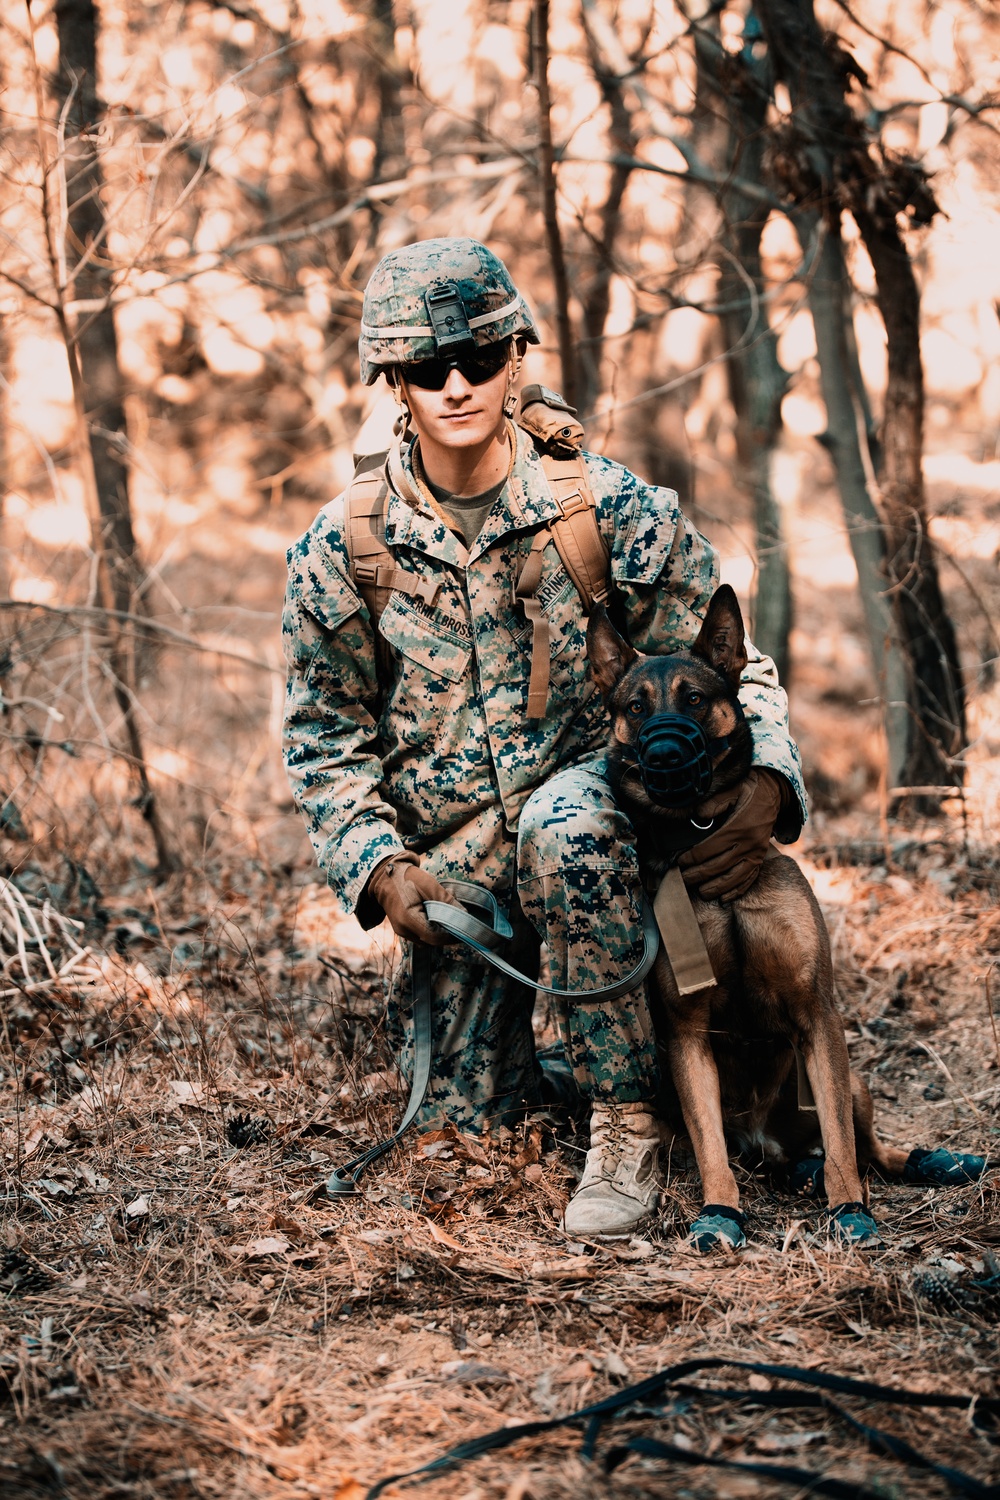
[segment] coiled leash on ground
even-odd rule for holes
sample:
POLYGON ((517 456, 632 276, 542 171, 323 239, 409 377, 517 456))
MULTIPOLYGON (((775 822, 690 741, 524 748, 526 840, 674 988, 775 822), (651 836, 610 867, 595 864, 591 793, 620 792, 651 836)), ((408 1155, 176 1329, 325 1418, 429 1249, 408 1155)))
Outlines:
MULTIPOLYGON (((474 951, 505 976, 552 997, 590 1003, 614 999, 634 989, 647 976, 655 960, 660 940, 656 914, 644 900, 642 918, 643 952, 638 964, 619 982, 585 991, 548 987, 510 965, 495 950, 513 934, 509 921, 490 892, 470 882, 446 881, 442 884, 462 905, 433 901, 424 903, 428 920, 474 951), (485 915, 487 920, 472 914, 470 907, 485 915)), ((367 1168, 397 1146, 419 1112, 429 1084, 432 1059, 432 1036, 431 949, 427 944, 415 943, 413 957, 413 1009, 414 1063, 410 1097, 401 1123, 393 1134, 333 1171, 325 1186, 329 1197, 357 1196, 360 1191, 358 1181, 367 1168)))
MULTIPOLYGON (((896 1459, 940 1478, 954 1494, 973 1500, 1000 1500, 1000 1487, 928 1458, 901 1438, 860 1421, 826 1393, 834 1393, 897 1406, 962 1410, 975 1428, 982 1430, 1000 1414, 1000 1398, 981 1396, 968 1397, 939 1392, 920 1392, 792 1366, 707 1357, 681 1362, 565 1416, 499 1428, 455 1446, 419 1468, 382 1478, 367 1490, 366 1500, 377 1500, 387 1487, 407 1479, 436 1475, 527 1438, 549 1433, 567 1426, 584 1426, 582 1457, 593 1460, 602 1425, 617 1418, 645 1419, 669 1416, 680 1398, 705 1396, 715 1403, 783 1409, 822 1408, 858 1434, 871 1451, 896 1459), (790 1380, 812 1389, 781 1388, 762 1391, 705 1387, 687 1383, 685 1376, 710 1369, 737 1369, 775 1379, 790 1380)), ((886 1490, 791 1465, 753 1462, 695 1451, 655 1438, 635 1435, 602 1454, 602 1468, 609 1473, 632 1454, 691 1465, 729 1469, 765 1477, 832 1500, 880 1500, 886 1490)))

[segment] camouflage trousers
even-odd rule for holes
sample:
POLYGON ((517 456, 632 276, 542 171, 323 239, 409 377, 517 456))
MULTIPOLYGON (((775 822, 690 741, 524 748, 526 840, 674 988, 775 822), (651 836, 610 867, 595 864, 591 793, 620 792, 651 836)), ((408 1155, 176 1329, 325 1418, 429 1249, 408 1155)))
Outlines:
MULTIPOLYGON (((423 864, 439 878, 465 878, 488 886, 510 915, 515 936, 503 955, 524 974, 538 976, 540 943, 546 943, 552 987, 584 991, 619 981, 642 957, 641 897, 632 826, 614 803, 601 754, 555 774, 532 794, 521 813, 516 845, 498 829, 493 848, 484 848, 481 833, 463 866, 461 832, 425 854, 423 864)), ((472 1131, 515 1118, 542 1102, 532 1023, 535 988, 506 979, 463 946, 451 945, 433 951, 433 1062, 430 1087, 420 1120, 426 1127, 447 1120, 472 1131)), ((577 1085, 586 1098, 625 1102, 653 1100, 660 1084, 655 1042, 644 986, 614 1000, 596 1003, 558 1002, 558 1025, 577 1085)), ((410 946, 390 991, 390 1022, 402 1042, 402 1068, 407 1080, 412 1072, 412 1040, 408 1023, 412 951, 410 946)))

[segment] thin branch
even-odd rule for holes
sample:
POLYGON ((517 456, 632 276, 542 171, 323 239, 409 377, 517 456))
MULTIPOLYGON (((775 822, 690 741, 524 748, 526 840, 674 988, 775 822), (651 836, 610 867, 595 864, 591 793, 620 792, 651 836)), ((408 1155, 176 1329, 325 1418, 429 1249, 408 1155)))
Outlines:
MULTIPOLYGON (((15 274, 5 269, 0 266, 0 279, 16 287, 30 300, 38 304, 51 312, 57 312, 57 305, 49 300, 15 274)), ((0 229, 0 233, 11 243, 15 242, 0 229)))
MULTIPOLYGON (((203 263, 165 284, 174 285, 188 281, 248 251, 265 246, 283 246, 312 238, 347 221, 359 212, 413 189, 412 179, 402 178, 368 187, 363 194, 335 213, 294 230, 258 236, 235 242, 214 252, 214 256, 210 261, 207 253, 199 258, 203 263)), ((422 185, 459 181, 481 182, 501 178, 512 172, 524 170, 525 164, 521 158, 507 158, 497 162, 485 163, 472 169, 435 172, 420 180, 422 185)), ((67 309, 77 313, 99 311, 110 303, 116 305, 147 293, 139 294, 123 287, 121 296, 111 293, 107 299, 88 299, 67 304, 67 309)))
POLYGON ((236 661, 271 674, 280 675, 279 669, 267 661, 242 653, 207 644, 196 637, 163 624, 153 619, 128 612, 92 606, 58 606, 36 601, 0 600, 0 611, 15 611, 30 610, 58 617, 77 618, 82 617, 95 620, 107 619, 133 625, 137 631, 159 635, 174 643, 225 659, 236 661))
MULTIPOLYGON (((935 102, 943 102, 966 112, 974 119, 987 110, 1000 108, 1000 100, 988 95, 976 104, 958 95, 943 94, 926 68, 908 51, 874 30, 856 14, 846 0, 834 0, 854 26, 889 52, 898 56, 914 67, 935 94, 935 100, 909 101, 913 104, 920 105, 935 102)), ((996 127, 987 122, 982 122, 996 132, 996 127)), ((903 106, 898 104, 892 107, 896 110, 903 106)), ((889 111, 879 111, 880 115, 889 111)))
POLYGON ((549 50, 549 0, 535 0, 533 16, 540 141, 538 172, 541 189, 543 217, 555 297, 555 318, 561 368, 562 392, 569 405, 575 407, 577 384, 572 329, 569 310, 569 288, 565 258, 556 205, 556 187, 548 78, 549 50))
POLYGON ((560 162, 620 166, 666 176, 685 182, 690 181, 710 189, 717 193, 725 190, 736 189, 748 197, 780 212, 785 211, 787 205, 779 198, 757 183, 714 171, 706 166, 693 151, 689 151, 685 159, 688 163, 686 169, 668 167, 642 158, 614 154, 604 157, 559 155, 560 162))

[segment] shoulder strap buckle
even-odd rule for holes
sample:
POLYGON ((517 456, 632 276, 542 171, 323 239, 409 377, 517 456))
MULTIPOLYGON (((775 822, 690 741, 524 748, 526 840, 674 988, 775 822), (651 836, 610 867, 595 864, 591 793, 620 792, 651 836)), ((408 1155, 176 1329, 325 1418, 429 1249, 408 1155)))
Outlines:
POLYGON ((566 520, 583 511, 593 511, 593 499, 589 499, 578 489, 566 495, 553 495, 561 509, 561 518, 566 520))

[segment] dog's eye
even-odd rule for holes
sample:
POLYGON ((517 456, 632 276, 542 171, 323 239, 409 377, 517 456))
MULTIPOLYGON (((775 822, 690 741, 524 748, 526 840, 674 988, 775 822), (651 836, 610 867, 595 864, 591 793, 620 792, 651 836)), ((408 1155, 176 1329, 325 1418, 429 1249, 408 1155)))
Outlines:
POLYGON ((688 707, 698 707, 703 701, 703 695, 696 690, 690 690, 686 695, 685 701, 688 707))
POLYGON ((627 705, 626 711, 629 716, 635 718, 643 713, 645 705, 641 698, 637 697, 629 701, 627 705))

